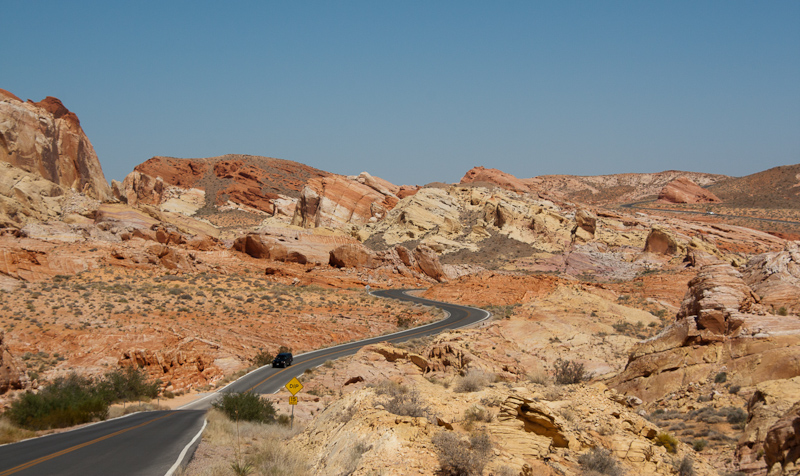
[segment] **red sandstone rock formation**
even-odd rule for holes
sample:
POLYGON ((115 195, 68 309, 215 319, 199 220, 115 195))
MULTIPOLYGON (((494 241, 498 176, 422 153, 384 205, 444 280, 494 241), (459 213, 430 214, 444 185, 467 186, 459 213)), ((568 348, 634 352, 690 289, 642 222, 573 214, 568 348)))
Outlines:
POLYGON ((471 168, 459 182, 463 184, 468 183, 481 183, 481 182, 493 184, 509 190, 521 193, 526 193, 530 191, 530 187, 523 181, 511 175, 496 169, 488 169, 480 166, 471 168))
MULTIPOLYGON (((359 225, 382 219, 400 200, 394 195, 387 195, 364 183, 341 176, 330 176, 310 180, 303 190, 293 218, 292 224, 307 228, 316 227, 323 227, 340 228, 347 224, 354 224, 359 225)), ((388 189, 386 186, 378 188, 388 189)))
POLYGON ((660 191, 658 199, 663 202, 674 203, 718 203, 722 201, 711 192, 699 186, 686 177, 682 176, 670 182, 660 191))
POLYGON ((99 161, 89 140, 82 129, 76 115, 68 110, 57 98, 49 97, 37 103, 29 101, 23 102, 12 94, 0 89, 0 161, 8 163, 25 171, 37 174, 50 181, 100 200, 111 199, 111 189, 103 174, 99 161))
POLYGON ((744 280, 761 298, 762 303, 771 307, 773 311, 779 311, 782 307, 784 312, 793 313, 800 312, 800 242, 789 242, 783 251, 766 253, 753 257, 748 263, 743 272, 744 280))

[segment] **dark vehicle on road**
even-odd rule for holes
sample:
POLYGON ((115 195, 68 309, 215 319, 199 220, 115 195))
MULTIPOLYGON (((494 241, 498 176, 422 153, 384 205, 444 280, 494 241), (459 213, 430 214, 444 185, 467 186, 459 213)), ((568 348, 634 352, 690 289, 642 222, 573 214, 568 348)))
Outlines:
POLYGON ((272 363, 272 368, 283 367, 287 367, 291 365, 293 361, 293 355, 290 353, 279 353, 274 359, 272 363))

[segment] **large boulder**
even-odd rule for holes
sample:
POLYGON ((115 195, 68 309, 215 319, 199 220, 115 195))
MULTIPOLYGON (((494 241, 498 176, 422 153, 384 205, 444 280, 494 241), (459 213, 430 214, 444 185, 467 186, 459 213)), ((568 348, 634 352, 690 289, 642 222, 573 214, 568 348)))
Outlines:
POLYGON ((654 227, 650 232, 646 239, 644 251, 654 253, 665 255, 673 255, 677 253, 679 249, 679 245, 674 236, 667 231, 661 228, 654 227))
POLYGON ((520 193, 526 193, 530 191, 530 187, 522 180, 514 176, 501 171, 497 169, 486 168, 479 166, 469 170, 460 181, 461 184, 493 184, 505 189, 520 193))
POLYGON ((770 475, 782 475, 799 474, 798 459, 800 459, 800 401, 798 401, 768 430, 764 443, 764 458, 770 475), (779 469, 775 465, 780 465, 779 469))
POLYGON ((686 177, 682 176, 670 182, 661 189, 658 199, 663 202, 674 203, 718 203, 722 201, 711 192, 701 187, 686 177))
POLYGON ((56 98, 48 97, 39 102, 24 102, 9 92, 0 89, 0 162, 5 162, 66 188, 70 188, 99 200, 107 200, 112 198, 111 189, 105 178, 98 158, 89 140, 82 129, 77 116, 71 112, 56 98))

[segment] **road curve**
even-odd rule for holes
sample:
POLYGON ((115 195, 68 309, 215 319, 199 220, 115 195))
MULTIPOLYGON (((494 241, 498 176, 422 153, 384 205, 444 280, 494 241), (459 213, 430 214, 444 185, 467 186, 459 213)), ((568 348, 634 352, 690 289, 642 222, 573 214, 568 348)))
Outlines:
MULTIPOLYGON (((125 475, 155 475, 168 474, 183 450, 187 447, 203 426, 205 412, 219 396, 218 392, 173 411, 144 412, 87 426, 74 430, 0 446, 0 476, 23 476, 46 475, 60 476, 125 475)), ((261 367, 225 387, 222 391, 252 391, 264 394, 276 393, 293 377, 300 377, 306 369, 317 367, 327 361, 354 354, 363 346, 381 342, 398 342, 471 325, 487 319, 491 314, 484 310, 410 296, 407 290, 372 291, 374 296, 398 299, 438 307, 446 311, 447 317, 441 321, 400 332, 297 355, 292 366, 282 369, 274 369, 269 366, 261 367)), ((301 391, 297 397, 304 398, 301 391)))

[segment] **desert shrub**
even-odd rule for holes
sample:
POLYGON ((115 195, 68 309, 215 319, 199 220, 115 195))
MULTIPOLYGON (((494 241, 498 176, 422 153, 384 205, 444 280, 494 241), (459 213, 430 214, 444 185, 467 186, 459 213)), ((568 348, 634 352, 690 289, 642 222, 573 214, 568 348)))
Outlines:
POLYGON ((276 412, 271 402, 262 398, 258 395, 252 392, 245 392, 241 393, 233 392, 226 392, 222 394, 222 398, 213 404, 213 407, 221 411, 232 420, 251 421, 265 423, 270 423, 274 421, 276 412))
POLYGON ((595 448, 578 457, 578 462, 584 471, 591 471, 602 474, 612 476, 621 476, 624 472, 610 451, 600 448, 595 448))
POLYGON ((723 383, 727 381, 727 373, 725 372, 720 372, 715 375, 714 380, 715 383, 723 383))
POLYGON ((548 385, 550 382, 547 373, 541 370, 537 370, 528 374, 528 378, 530 382, 535 384, 542 385, 548 385))
POLYGON ((724 411, 727 411, 726 419, 728 423, 732 425, 741 424, 745 423, 747 420, 747 412, 740 408, 727 407, 724 411))
POLYGON ((438 458, 442 473, 446 475, 460 476, 481 475, 492 451, 492 446, 488 435, 482 432, 472 434, 468 441, 461 438, 455 433, 444 430, 436 434, 432 439, 438 458))
POLYGON ((91 379, 73 373, 65 377, 59 377, 38 393, 25 393, 12 402, 11 407, 4 413, 12 422, 21 427, 32 430, 59 428, 90 422, 96 419, 103 419, 107 417, 109 403, 99 391, 91 379))
POLYGON ((703 450, 708 444, 708 441, 704 439, 697 439, 692 442, 693 449, 698 452, 703 450))
POLYGON ((554 365, 554 375, 556 383, 561 385, 574 384, 589 380, 592 375, 586 371, 583 363, 568 360, 558 359, 554 365))
POLYGON ((739 394, 737 393, 741 390, 741 386, 739 385, 731 385, 728 389, 729 393, 732 394, 739 394))
POLYGON ((430 411, 420 394, 415 390, 407 390, 404 392, 395 394, 384 403, 384 408, 390 413, 401 416, 420 417, 424 417, 428 415, 430 411))
POLYGON ((269 351, 260 350, 252 359, 253 364, 259 367, 270 364, 273 361, 274 357, 269 351))
POLYGON ((477 405, 473 405, 467 409, 464 413, 464 420, 468 422, 490 422, 494 419, 494 415, 490 411, 483 407, 477 405))
POLYGON ((655 439, 657 445, 662 446, 666 449, 668 453, 675 453, 677 449, 678 441, 674 437, 667 433, 659 433, 655 439))
POLYGON ((147 375, 144 371, 131 367, 127 367, 123 370, 116 370, 106 373, 102 381, 97 384, 98 390, 109 403, 119 400, 134 399, 143 397, 150 398, 154 398, 158 396, 160 381, 147 383, 147 375))
POLYGON ((679 476, 695 476, 694 465, 694 461, 690 456, 686 455, 682 460, 675 465, 675 468, 679 476))
POLYGON ((786 316, 788 315, 788 311, 786 307, 781 307, 777 310, 777 314, 780 316, 786 316))
POLYGON ((475 392, 483 389, 486 385, 494 380, 494 376, 481 370, 470 370, 464 376, 459 379, 454 388, 454 391, 461 393, 475 392))

